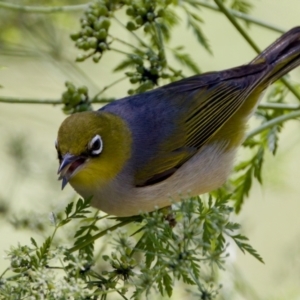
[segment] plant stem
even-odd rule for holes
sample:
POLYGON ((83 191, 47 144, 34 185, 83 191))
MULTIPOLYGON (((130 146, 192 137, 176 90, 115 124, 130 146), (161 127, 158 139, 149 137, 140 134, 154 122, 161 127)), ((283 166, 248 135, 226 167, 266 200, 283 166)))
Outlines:
POLYGON ((271 103, 267 102, 269 103, 260 103, 258 107, 263 109, 286 110, 300 110, 300 105, 296 104, 292 104, 278 103, 271 103))
MULTIPOLYGON (((104 87, 103 88, 103 89, 98 92, 93 98, 92 103, 97 103, 97 97, 98 97, 103 93, 109 88, 110 88, 120 82, 126 79, 127 78, 129 77, 126 76, 124 76, 116 80, 110 84, 104 87)), ((112 101, 108 101, 106 102, 110 102, 112 101)))
MULTIPOLYGON (((243 20, 257 25, 262 27, 281 33, 283 33, 287 31, 282 28, 275 26, 277 25, 270 24, 259 19, 253 17, 244 13, 231 9, 227 9, 229 13, 235 17, 243 20)), ((206 1, 199 0, 197 1, 191 1, 192 4, 193 2, 209 9, 216 11, 221 12, 218 6, 210 3, 206 1)))
MULTIPOLYGON (((0 103, 8 103, 13 104, 11 103, 24 104, 34 104, 61 105, 63 104, 61 100, 47 99, 33 99, 6 97, 0 97, 0 103)), ((92 103, 109 103, 112 101, 108 99, 94 99, 93 98, 92 103)), ((110 86, 105 87, 106 89, 112 85, 108 85, 110 86)), ((103 91, 102 89, 101 93, 103 91)))
POLYGON ((288 120, 294 119, 300 117, 300 111, 296 111, 288 114, 285 114, 283 115, 273 119, 267 122, 262 125, 251 131, 247 134, 246 139, 252 138, 254 136, 260 133, 265 130, 274 126, 282 123, 288 120))
POLYGON ((5 2, 0 1, 0 8, 1 8, 18 11, 28 13, 41 13, 45 14, 54 13, 65 12, 76 11, 80 11, 86 9, 89 5, 90 3, 76 5, 56 6, 52 7, 40 6, 31 6, 21 5, 5 2))
POLYGON ((96 240, 101 237, 105 235, 109 232, 114 231, 120 227, 122 227, 126 225, 131 222, 132 222, 132 219, 127 219, 123 221, 122 221, 115 225, 102 231, 95 235, 83 242, 69 249, 70 254, 71 253, 76 251, 88 245, 96 240))
MULTIPOLYGON (((240 25, 233 16, 230 12, 224 5, 221 0, 214 0, 214 1, 217 5, 219 7, 220 11, 224 13, 224 14, 235 27, 246 40, 253 49, 259 54, 261 51, 259 48, 246 32, 240 25)), ((285 78, 281 78, 280 80, 284 83, 289 90, 293 93, 296 98, 300 101, 300 95, 297 91, 285 78)))

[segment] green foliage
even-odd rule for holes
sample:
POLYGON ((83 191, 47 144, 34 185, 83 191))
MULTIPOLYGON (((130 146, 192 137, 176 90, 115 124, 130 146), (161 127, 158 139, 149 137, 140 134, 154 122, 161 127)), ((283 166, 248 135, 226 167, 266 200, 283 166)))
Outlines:
MULTIPOLYGON (((70 37, 76 42, 75 46, 86 52, 89 51, 89 54, 81 54, 77 57, 77 61, 83 61, 93 55, 94 62, 98 62, 102 58, 105 51, 116 51, 125 55, 125 59, 115 67, 115 71, 125 71, 132 85, 138 85, 127 92, 131 94, 144 92, 153 88, 159 84, 161 80, 170 81, 178 80, 182 77, 181 70, 176 70, 168 64, 166 46, 170 43, 171 31, 180 21, 178 15, 173 8, 181 8, 186 14, 188 28, 192 29, 198 41, 207 51, 211 52, 208 42, 201 29, 203 21, 199 15, 200 11, 200 5, 192 1, 184 1, 181 3, 169 0, 117 1, 96 0, 90 6, 81 19, 81 30, 70 37), (109 28, 111 23, 120 24, 132 34, 137 41, 136 45, 124 41, 121 36, 116 37, 109 33, 109 28), (125 10, 128 21, 123 24, 117 18, 115 13, 119 10, 125 10), (129 53, 112 47, 119 44, 120 43, 127 46, 129 53), (144 39, 139 38, 137 34, 144 34, 144 39), (196 7, 197 13, 194 12, 196 7)), ((167 48, 182 65, 187 66, 193 73, 199 73, 199 69, 195 63, 189 55, 183 51, 183 46, 175 49, 167 48)), ((64 109, 65 113, 72 113, 72 111, 64 109)))
POLYGON ((257 253, 247 242, 247 238, 236 232, 240 226, 229 221, 229 217, 233 209, 228 203, 230 196, 215 199, 211 196, 206 199, 197 197, 188 199, 182 199, 181 203, 175 205, 173 210, 162 210, 136 217, 107 219, 107 216, 100 216, 98 210, 92 214, 88 200, 79 199, 76 203, 72 202, 67 205, 64 214, 52 215, 51 219, 54 229, 51 235, 40 245, 31 237, 31 246, 23 246, 11 247, 6 256, 10 261, 10 268, 0 276, 0 298, 13 299, 18 295, 35 299, 65 299, 64 297, 79 299, 108 299, 116 293, 127 299, 139 299, 150 296, 155 297, 166 295, 171 298, 175 283, 180 282, 192 286, 195 293, 195 299, 214 299, 217 295, 220 288, 214 278, 210 267, 215 266, 222 268, 227 254, 228 243, 226 237, 232 238, 242 251, 246 251, 262 262, 261 258, 257 253), (85 224, 79 227, 74 236, 75 241, 73 248, 68 248, 68 243, 64 242, 58 246, 55 241, 58 230, 66 229, 73 221, 78 228, 78 219, 85 224), (98 254, 102 259, 97 259, 93 256, 95 237, 107 235, 110 231, 110 247, 98 254), (121 227, 129 222, 134 222, 137 229, 125 229, 121 227), (99 232, 102 223, 109 222, 112 226, 99 232))
POLYGON ((66 82, 65 85, 67 87, 67 91, 64 92, 62 96, 62 103, 64 104, 63 111, 67 114, 71 114, 77 112, 92 110, 91 104, 91 100, 89 98, 88 94, 88 90, 86 86, 82 86, 78 88, 77 88, 70 82, 66 82))
MULTIPOLYGON (((240 211, 246 197, 248 196, 252 186, 253 178, 257 179, 260 184, 262 184, 262 169, 266 150, 268 150, 275 156, 278 146, 279 134, 284 124, 279 123, 266 129, 259 134, 247 139, 244 144, 244 147, 251 149, 251 157, 237 164, 234 169, 236 175, 234 177, 231 181, 231 188, 233 191, 232 197, 235 202, 235 207, 236 213, 240 211)), ((284 103, 284 100, 287 93, 287 89, 281 82, 277 82, 272 88, 267 98, 269 103, 284 103)), ((284 109, 258 109, 256 114, 262 121, 262 125, 271 120, 288 112, 284 109)))
MULTIPOLYGON (((275 155, 278 148, 279 134, 283 126, 279 122, 251 136, 243 143, 250 155, 235 167, 235 174, 227 186, 202 198, 183 199, 181 203, 174 205, 173 211, 158 211, 140 216, 127 218, 110 218, 92 210, 89 206, 90 201, 81 199, 68 205, 63 214, 51 214, 50 219, 54 228, 49 235, 44 221, 38 225, 41 232, 47 232, 45 240, 39 244, 33 237, 29 246, 19 245, 11 248, 6 254, 11 266, 0 275, 0 299, 113 299, 117 296, 124 299, 137 299, 165 297, 171 297, 175 288, 179 282, 185 286, 190 286, 190 295, 197 299, 215 299, 221 287, 217 281, 216 269, 223 269, 228 253, 229 241, 233 241, 243 252, 247 252, 263 263, 263 259, 240 232, 240 225, 231 221, 233 211, 240 211, 245 199, 249 195, 254 178, 262 184, 265 154, 268 150, 275 155), (75 233, 62 239, 57 236, 60 231, 75 233), (96 241, 100 238, 105 239, 100 248, 96 241)), ((193 73, 200 73, 200 68, 183 46, 171 47, 172 30, 183 22, 193 34, 200 45, 211 54, 212 50, 202 28, 201 2, 193 0, 178 1, 164 0, 113 0, 98 0, 91 2, 81 18, 79 31, 71 35, 76 47, 84 53, 77 57, 78 62, 91 58, 96 63, 100 63, 108 51, 116 51, 124 57, 111 68, 116 72, 122 72, 132 85, 127 93, 132 94, 144 92, 164 83, 173 81, 184 77, 182 70, 174 68, 169 62, 170 57, 174 57, 181 65, 186 67, 193 73), (122 33, 117 36, 112 33, 112 26, 120 26, 134 39, 133 43, 125 41, 122 33), (179 12, 184 14, 185 21, 179 19, 179 12), (119 21, 119 14, 126 16, 119 21)), ((76 87, 72 82, 66 82, 66 90, 62 96, 63 112, 69 114, 92 109, 92 103, 112 101, 100 97, 107 87, 91 97, 86 86, 76 87)), ((284 108, 262 108, 257 111, 256 115, 264 125, 289 111, 284 108)), ((283 104, 288 90, 279 82, 271 91, 268 97, 268 103, 283 104)), ((251 1, 242 0, 224 0, 226 7, 248 14, 252 7, 251 1)), ((14 226, 27 226, 34 222, 28 218, 14 219, 14 226)), ((12 148, 21 159, 25 156, 18 144, 12 144, 12 148)), ((27 170, 22 166, 21 171, 27 170)))

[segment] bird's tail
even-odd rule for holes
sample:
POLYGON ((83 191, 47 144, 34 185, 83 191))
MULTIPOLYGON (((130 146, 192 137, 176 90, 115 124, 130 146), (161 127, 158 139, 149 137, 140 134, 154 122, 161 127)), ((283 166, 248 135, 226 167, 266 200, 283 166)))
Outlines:
POLYGON ((279 38, 272 44, 257 56, 250 64, 266 63, 270 66, 269 70, 269 74, 267 74, 261 82, 263 87, 265 88, 272 83, 283 76, 290 71, 300 65, 300 27, 295 27, 284 34, 279 38))

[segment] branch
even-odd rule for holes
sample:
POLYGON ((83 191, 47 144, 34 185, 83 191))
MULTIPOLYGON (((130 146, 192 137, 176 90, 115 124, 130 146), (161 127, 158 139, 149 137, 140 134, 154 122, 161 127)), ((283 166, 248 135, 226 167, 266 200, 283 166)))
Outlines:
MULTIPOLYGON (((219 8, 229 20, 235 27, 246 40, 249 44, 258 54, 262 52, 261 51, 259 48, 246 32, 240 25, 233 16, 230 12, 224 5, 221 1, 222 0, 214 0, 214 1, 217 5, 219 8)), ((296 98, 300 101, 300 95, 297 91, 285 78, 281 78, 280 80, 284 83, 289 90, 293 93, 296 98)))
POLYGON ((124 226, 132 222, 132 220, 133 219, 129 218, 125 220, 120 222, 117 224, 102 231, 97 234, 96 234, 83 242, 74 246, 71 248, 69 250, 70 253, 74 252, 88 245, 93 242, 97 239, 109 233, 110 232, 114 231, 119 228, 124 226))
POLYGON ((274 127, 274 126, 282 123, 288 120, 294 119, 300 117, 300 111, 296 111, 288 114, 283 115, 273 119, 267 122, 262 125, 251 131, 247 134, 246 139, 252 138, 254 136, 269 128, 274 127))
POLYGON ((21 5, 5 2, 0 1, 0 8, 1 8, 18 11, 28 13, 41 13, 45 14, 52 13, 66 12, 75 11, 80 11, 85 9, 89 7, 89 3, 77 5, 61 6, 48 7, 44 6, 29 6, 21 5))
POLYGON ((286 110, 300 110, 300 105, 298 104, 294 104, 276 103, 272 103, 268 102, 266 103, 260 103, 258 107, 263 109, 286 110))
MULTIPOLYGON (((282 28, 275 26, 277 25, 270 24, 259 19, 253 17, 241 12, 231 9, 227 9, 229 13, 235 17, 243 20, 257 25, 280 33, 284 33, 287 31, 282 28)), ((193 1, 194 3, 202 6, 207 8, 218 12, 222 12, 218 6, 207 2, 208 1, 197 0, 199 1, 193 1)))
MULTIPOLYGON (((4 97, 0 97, 0 103, 7 103, 14 104, 12 103, 23 104, 38 104, 57 105, 61 105, 63 104, 61 100, 47 99, 36 99, 22 98, 4 97)), ((94 99, 93 98, 92 103, 109 103, 112 101, 105 99, 94 99)))

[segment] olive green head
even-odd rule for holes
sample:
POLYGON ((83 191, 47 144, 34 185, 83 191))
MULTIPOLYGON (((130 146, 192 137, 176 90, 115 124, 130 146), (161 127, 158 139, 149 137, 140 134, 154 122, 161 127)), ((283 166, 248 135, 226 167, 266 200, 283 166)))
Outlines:
POLYGON ((119 117, 110 113, 97 111, 95 112, 85 112, 73 114, 64 120, 59 129, 56 145, 60 166, 58 172, 62 181, 62 189, 69 182, 73 187, 80 186, 86 188, 93 188, 100 187, 108 183, 115 178, 124 166, 130 157, 132 141, 130 132, 126 123, 119 117))

